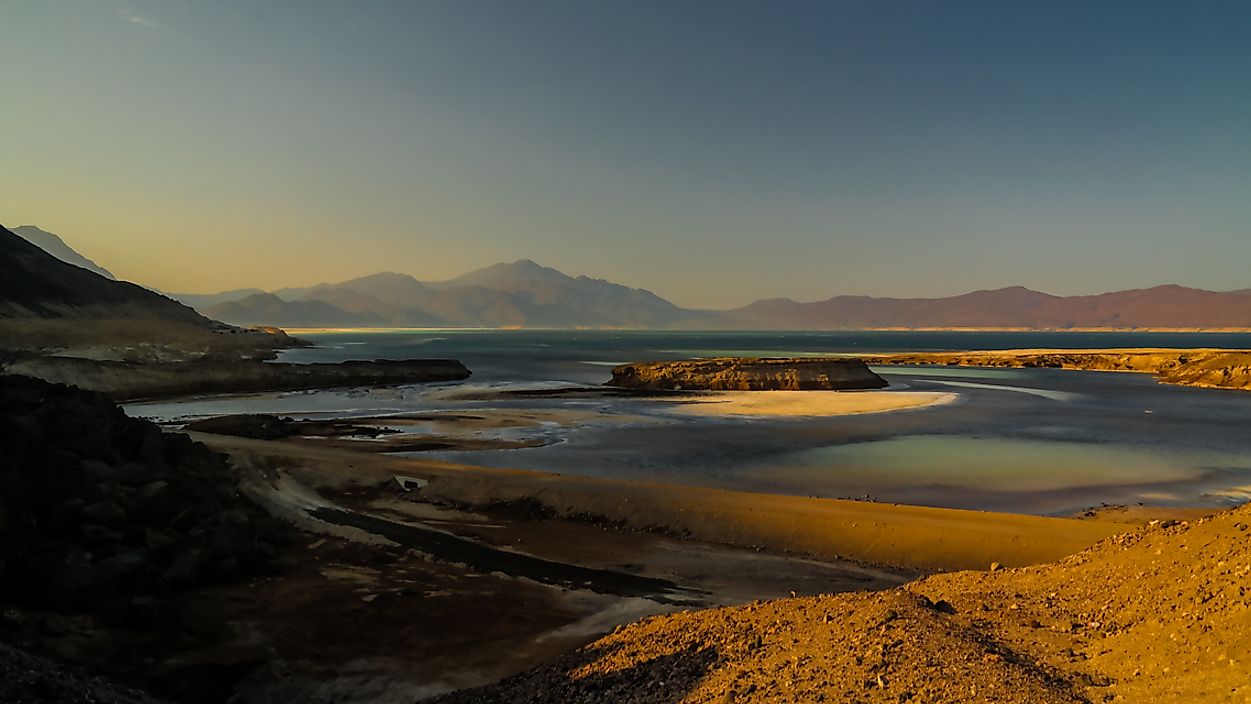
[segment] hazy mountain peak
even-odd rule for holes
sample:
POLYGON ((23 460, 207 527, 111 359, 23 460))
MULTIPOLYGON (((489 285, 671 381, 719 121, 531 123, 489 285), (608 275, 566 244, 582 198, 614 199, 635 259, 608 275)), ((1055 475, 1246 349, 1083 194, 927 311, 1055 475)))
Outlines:
POLYGON ((109 279, 116 280, 115 276, 109 271, 74 250, 59 236, 32 225, 23 225, 10 231, 14 233, 60 260, 87 270, 109 279))
POLYGON ((529 259, 523 259, 512 262, 500 263, 472 271, 445 282, 446 285, 459 286, 480 286, 498 291, 513 292, 529 289, 537 284, 567 284, 576 280, 555 269, 543 266, 529 259))
POLYGON ((373 274, 357 278, 343 284, 368 281, 385 282, 383 281, 398 282, 413 282, 420 283, 416 278, 408 274, 387 271, 373 274))
POLYGON ((273 293, 261 291, 244 297, 238 302, 245 302, 253 304, 260 303, 285 303, 284 299, 273 293))

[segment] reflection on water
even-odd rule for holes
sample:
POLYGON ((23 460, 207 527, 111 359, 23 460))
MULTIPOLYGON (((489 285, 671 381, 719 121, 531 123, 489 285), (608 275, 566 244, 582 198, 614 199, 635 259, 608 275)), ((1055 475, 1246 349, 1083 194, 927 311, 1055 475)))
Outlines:
POLYGON ((990 389, 1033 395, 1057 401, 1072 401, 1077 399, 1078 395, 1070 392, 1033 388, 970 382, 962 382, 946 380, 930 380, 934 383, 954 387, 990 389))
POLYGON ((899 486, 929 485, 935 487, 977 487, 982 490, 1029 492, 1104 485, 1173 481, 1195 476, 1167 455, 1088 443, 935 435, 915 435, 863 443, 816 448, 783 455, 777 462, 777 475, 793 482, 803 479, 815 487, 824 484, 832 488, 878 494, 899 486))
POLYGON ((871 369, 877 374, 887 376, 901 375, 927 377, 944 377, 1006 379, 1022 378, 1028 371, 1020 369, 997 369, 970 367, 941 367, 920 365, 922 366, 872 366, 871 369))
POLYGON ((287 393, 131 405, 128 413, 169 419, 232 413, 273 413, 303 417, 390 415, 408 412, 489 409, 595 410, 605 415, 594 421, 549 430, 560 443, 523 450, 423 453, 425 457, 482 465, 827 497, 871 496, 878 500, 968 508, 1058 513, 1106 502, 1170 502, 1221 505, 1247 500, 1251 477, 1251 393, 1163 386, 1144 375, 1036 369, 988 369, 936 367, 878 368, 895 389, 959 393, 958 404, 908 412, 831 418, 703 418, 674 415, 669 404, 651 399, 510 397, 499 392, 524 386, 550 389, 571 383, 599 384, 608 379, 610 363, 693 355, 720 356, 734 351, 835 353, 1029 347, 1251 347, 1251 335, 986 333, 684 333, 564 331, 406 331, 389 333, 336 333, 309 337, 323 347, 290 351, 288 360, 309 362, 422 356, 461 359, 475 373, 468 382, 369 390, 287 393))

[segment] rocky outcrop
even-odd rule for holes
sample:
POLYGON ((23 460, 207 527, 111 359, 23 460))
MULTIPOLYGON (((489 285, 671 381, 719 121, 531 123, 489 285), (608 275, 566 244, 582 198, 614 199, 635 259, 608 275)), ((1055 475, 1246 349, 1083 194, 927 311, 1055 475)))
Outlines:
POLYGON ((156 425, 129 417, 104 395, 18 376, 0 376, 0 601, 60 611, 93 613, 113 622, 151 624, 162 616, 162 599, 172 590, 238 577, 264 568, 273 554, 273 541, 285 531, 238 491, 232 470, 223 457, 182 435, 164 433, 156 425))
POLYGON ((1214 353, 1190 359, 1185 363, 1180 363, 1160 373, 1158 378, 1165 383, 1212 388, 1251 390, 1251 352, 1235 352, 1214 353))
POLYGON ((97 361, 62 357, 19 357, 2 365, 6 371, 105 393, 118 401, 199 394, 260 392, 360 386, 378 386, 467 379, 472 373, 457 360, 386 360, 315 364, 268 363, 255 361, 220 362, 214 361, 162 364, 97 361))
POLYGON ((865 357, 865 363, 876 365, 955 366, 1070 369, 1077 370, 1152 373, 1163 383, 1214 388, 1251 390, 1251 351, 1233 350, 1126 349, 1122 350, 1020 350, 899 354, 865 357))
POLYGON ((752 391, 775 390, 840 390, 884 388, 888 385, 884 379, 871 371, 863 361, 853 358, 819 359, 719 358, 713 359, 635 363, 616 367, 607 385, 632 389, 655 390, 737 390, 752 391))

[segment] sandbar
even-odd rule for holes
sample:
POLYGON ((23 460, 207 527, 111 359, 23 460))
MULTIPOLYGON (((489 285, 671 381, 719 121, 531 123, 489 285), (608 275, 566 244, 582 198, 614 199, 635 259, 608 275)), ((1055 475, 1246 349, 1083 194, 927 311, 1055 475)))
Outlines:
POLYGON ((805 417, 824 417, 886 412, 948 404, 958 399, 959 394, 948 392, 895 391, 887 392, 865 391, 729 391, 725 392, 700 392, 696 395, 685 396, 675 409, 679 413, 710 416, 805 417))

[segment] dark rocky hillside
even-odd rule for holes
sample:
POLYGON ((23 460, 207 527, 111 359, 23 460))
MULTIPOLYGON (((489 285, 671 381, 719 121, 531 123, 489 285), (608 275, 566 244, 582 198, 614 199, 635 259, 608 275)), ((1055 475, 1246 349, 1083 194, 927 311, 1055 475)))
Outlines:
POLYGON ((88 613, 115 623, 143 625, 161 618, 162 597, 176 590, 234 578, 264 569, 273 551, 270 541, 282 533, 277 524, 240 493, 226 459, 181 434, 166 434, 152 423, 130 418, 104 395, 18 376, 0 376, 0 602, 61 612, 88 613))
MULTIPOLYGON (((114 280, 67 262, 0 226, 0 353, 49 354, 93 360, 152 362, 186 361, 210 358, 228 360, 273 358, 275 349, 298 344, 277 330, 243 330, 206 318, 185 305, 138 285, 114 280)), ((5 367, 8 354, 0 354, 0 368, 5 367)))
POLYGON ((206 328, 220 326, 186 306, 135 284, 111 280, 80 267, 61 261, 7 229, 0 227, 0 270, 5 274, 0 279, 0 318, 146 318, 186 323, 206 328))
POLYGON ((34 226, 29 225, 13 228, 13 232, 60 260, 88 270, 108 279, 117 280, 115 276, 108 270, 82 255, 71 247, 59 236, 34 226))

